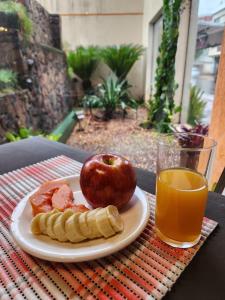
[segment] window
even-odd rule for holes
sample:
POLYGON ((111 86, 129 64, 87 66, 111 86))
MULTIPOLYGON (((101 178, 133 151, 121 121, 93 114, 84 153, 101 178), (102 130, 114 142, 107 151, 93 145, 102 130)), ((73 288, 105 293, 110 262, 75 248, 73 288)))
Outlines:
POLYGON ((156 72, 157 64, 156 60, 157 60, 158 55, 159 51, 159 47, 161 43, 163 27, 163 23, 162 16, 160 16, 153 25, 153 36, 152 55, 152 60, 151 79, 151 94, 155 93, 154 92, 155 73, 156 72))
POLYGON ((212 1, 204 0, 200 0, 199 3, 198 18, 197 37, 194 62, 192 70, 191 84, 196 86, 200 88, 203 92, 203 98, 207 104, 205 109, 203 122, 208 123, 210 122, 212 106, 214 98, 216 81, 219 61, 220 56, 221 52, 221 45, 223 36, 225 20, 225 0, 218 0, 212 1))

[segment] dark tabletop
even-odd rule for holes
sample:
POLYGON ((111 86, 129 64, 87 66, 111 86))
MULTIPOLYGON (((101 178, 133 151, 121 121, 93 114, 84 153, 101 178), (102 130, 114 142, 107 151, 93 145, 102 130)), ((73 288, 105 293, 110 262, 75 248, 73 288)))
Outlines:
MULTIPOLYGON (((165 299, 192 300, 198 299, 211 300, 225 300, 225 197, 215 193, 210 193, 206 212, 206 216, 218 222, 219 226, 211 236, 207 240, 190 264, 182 274, 170 292, 166 295, 165 299)), ((0 146, 0 174, 2 174, 32 164, 39 162, 46 159, 60 155, 65 155, 82 162, 91 154, 79 149, 75 149, 63 144, 49 141, 42 138, 36 137, 25 140, 0 146)), ((153 173, 139 169, 136 169, 138 184, 141 188, 151 193, 155 193, 155 176, 153 173)))

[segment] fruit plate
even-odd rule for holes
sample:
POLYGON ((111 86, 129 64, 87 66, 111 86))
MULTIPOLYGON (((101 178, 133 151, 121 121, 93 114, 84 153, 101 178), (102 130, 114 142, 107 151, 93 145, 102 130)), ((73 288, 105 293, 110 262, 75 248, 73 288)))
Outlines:
MULTIPOLYGON (((33 235, 30 230, 30 226, 32 218, 32 210, 29 202, 29 198, 37 189, 22 199, 15 209, 11 217, 11 232, 16 242, 23 250, 32 255, 39 258, 51 261, 62 262, 78 262, 92 260, 106 256, 116 252, 127 246, 137 238, 144 229, 149 219, 150 209, 148 202, 145 195, 137 186, 132 198, 126 206, 120 211, 124 224, 124 231, 107 239, 103 238, 96 239, 73 244, 66 242, 60 242, 53 240, 49 237, 44 235, 33 235)), ((68 177, 57 179, 67 181, 73 191, 76 203, 88 205, 81 191, 79 181, 79 176, 70 176, 68 177)))

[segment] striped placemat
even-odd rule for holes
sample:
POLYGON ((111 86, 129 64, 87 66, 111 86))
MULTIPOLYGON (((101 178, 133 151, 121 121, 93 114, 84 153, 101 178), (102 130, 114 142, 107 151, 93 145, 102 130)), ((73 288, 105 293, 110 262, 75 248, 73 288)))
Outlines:
POLYGON ((175 249, 163 243, 154 235, 154 218, 155 196, 146 193, 151 205, 151 217, 146 228, 136 241, 122 251, 98 260, 73 264, 54 263, 41 260, 26 254, 15 244, 9 231, 10 223, 10 217, 15 206, 24 196, 44 181, 79 173, 81 164, 65 156, 59 156, 40 163, 0 176, 0 299, 117 299, 161 299, 173 285, 207 238, 217 225, 214 221, 204 218, 201 241, 195 247, 188 249, 175 249))

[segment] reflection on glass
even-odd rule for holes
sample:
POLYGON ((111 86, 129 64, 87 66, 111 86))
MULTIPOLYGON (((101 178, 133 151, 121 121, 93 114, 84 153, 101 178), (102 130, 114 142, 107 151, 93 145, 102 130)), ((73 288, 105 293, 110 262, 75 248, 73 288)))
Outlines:
POLYGON ((213 0, 215 1, 199 0, 198 20, 197 39, 196 45, 195 58, 194 64, 192 70, 192 77, 191 84, 199 87, 203 92, 202 98, 207 104, 205 109, 203 123, 210 123, 210 117, 212 108, 212 104, 214 99, 215 87, 219 60, 221 52, 221 46, 223 35, 225 20, 225 0, 213 0))

